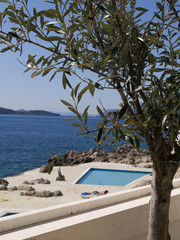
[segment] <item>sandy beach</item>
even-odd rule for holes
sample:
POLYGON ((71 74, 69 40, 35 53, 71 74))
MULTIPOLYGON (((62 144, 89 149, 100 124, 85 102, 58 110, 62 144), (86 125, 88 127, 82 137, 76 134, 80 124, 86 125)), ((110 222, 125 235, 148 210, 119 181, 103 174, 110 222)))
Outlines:
POLYGON ((59 190, 62 192, 62 196, 52 197, 45 198, 45 197, 24 196, 20 196, 20 192, 25 192, 21 190, 13 191, 0 191, 0 211, 6 210, 10 211, 12 209, 19 211, 37 209, 50 206, 77 201, 83 198, 79 195, 83 192, 100 191, 108 190, 110 194, 111 193, 127 189, 127 187, 113 186, 87 185, 79 184, 75 184, 75 181, 89 168, 94 167, 99 168, 122 169, 130 169, 137 170, 139 169, 131 166, 131 165, 112 163, 87 163, 83 164, 74 166, 67 166, 61 167, 61 172, 65 177, 65 181, 56 181, 56 177, 58 176, 58 167, 54 167, 52 172, 50 175, 47 173, 40 173, 39 168, 29 171, 23 173, 18 175, 12 176, 5 178, 9 183, 8 187, 19 186, 25 186, 24 181, 31 181, 40 178, 48 179, 50 182, 50 184, 40 184, 36 183, 33 185, 27 185, 33 187, 37 191, 51 191, 51 192, 59 190))

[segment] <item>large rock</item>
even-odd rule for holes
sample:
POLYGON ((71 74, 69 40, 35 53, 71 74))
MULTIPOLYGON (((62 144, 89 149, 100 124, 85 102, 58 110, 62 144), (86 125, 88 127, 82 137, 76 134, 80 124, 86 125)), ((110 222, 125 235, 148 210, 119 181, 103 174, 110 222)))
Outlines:
POLYGON ((48 165, 44 165, 40 167, 39 172, 44 173, 48 173, 48 170, 49 166, 48 165))
POLYGON ((61 171, 61 167, 59 167, 58 170, 58 178, 57 176, 56 181, 65 181, 65 177, 66 176, 62 175, 61 171))
POLYGON ((65 176, 63 175, 56 177, 56 181, 65 181, 65 176))
POLYGON ((32 190, 34 191, 19 192, 21 193, 18 195, 23 196, 35 196, 36 195, 36 191, 32 190))
POLYGON ((8 190, 11 191, 17 191, 19 189, 15 186, 11 187, 9 187, 8 190))
POLYGON ((30 185, 34 185, 36 184, 32 181, 24 181, 23 184, 30 185))
POLYGON ((54 197, 61 196, 63 196, 62 192, 59 190, 55 191, 54 190, 53 195, 54 197))
POLYGON ((2 178, 0 178, 0 185, 4 185, 6 186, 10 183, 8 181, 2 178))
POLYGON ((46 197, 44 198, 53 197, 61 196, 63 195, 61 191, 59 190, 53 192, 49 191, 36 191, 38 192, 34 191, 30 191, 22 192, 21 191, 20 196, 27 196, 42 197, 46 197))
POLYGON ((7 186, 5 185, 0 185, 0 191, 4 191, 8 190, 7 186))
POLYGON ((22 192, 22 190, 29 191, 34 191, 36 189, 32 188, 34 187, 21 185, 17 187, 17 190, 21 190, 22 192))
POLYGON ((33 180, 35 182, 39 184, 50 184, 50 181, 48 179, 40 178, 39 179, 33 180))

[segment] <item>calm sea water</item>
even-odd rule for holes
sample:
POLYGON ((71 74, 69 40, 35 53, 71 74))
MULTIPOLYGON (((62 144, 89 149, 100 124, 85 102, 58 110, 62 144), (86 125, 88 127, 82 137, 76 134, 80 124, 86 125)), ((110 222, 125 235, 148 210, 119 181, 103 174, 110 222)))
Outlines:
MULTIPOLYGON (((4 177, 39 167, 47 163, 48 158, 53 155, 60 153, 64 154, 68 150, 84 151, 88 151, 90 148, 95 147, 95 144, 92 136, 88 137, 80 136, 76 137, 71 135, 79 133, 78 128, 72 126, 70 122, 64 121, 65 117, 52 117, 36 116, 0 115, 0 177, 4 177)), ((98 119, 96 118, 89 118, 89 125, 95 126, 98 119)))

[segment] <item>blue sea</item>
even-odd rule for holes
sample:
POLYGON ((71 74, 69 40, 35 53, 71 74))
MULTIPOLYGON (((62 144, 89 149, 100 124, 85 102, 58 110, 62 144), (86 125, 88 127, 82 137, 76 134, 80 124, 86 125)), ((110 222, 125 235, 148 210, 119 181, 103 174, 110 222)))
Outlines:
MULTIPOLYGON (((93 140, 93 136, 86 137, 84 136, 71 136, 79 133, 79 129, 71 125, 70 121, 64 121, 66 117, 27 116, 17 115, 0 115, 0 177, 4 177, 16 174, 25 171, 39 167, 47 163, 50 156, 57 154, 64 154, 67 150, 86 151, 96 146, 93 140)), ((97 118, 93 117, 89 119, 89 126, 96 126, 97 118)), ((113 150, 113 147, 107 150, 113 150)), ((146 148, 145 144, 142 147, 146 148)))

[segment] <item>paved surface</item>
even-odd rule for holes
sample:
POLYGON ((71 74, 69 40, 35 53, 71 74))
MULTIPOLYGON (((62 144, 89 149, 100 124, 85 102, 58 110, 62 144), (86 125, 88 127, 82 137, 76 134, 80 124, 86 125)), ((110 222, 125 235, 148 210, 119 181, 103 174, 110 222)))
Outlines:
POLYGON ((40 173, 38 169, 31 170, 15 176, 5 178, 9 183, 8 187, 17 186, 22 185, 25 180, 30 181, 39 178, 49 179, 52 184, 36 184, 31 186, 37 191, 45 191, 43 190, 52 191, 60 190, 64 196, 55 197, 43 198, 25 196, 21 196, 19 195, 21 191, 12 191, 14 192, 6 191, 0 191, 0 211, 5 210, 11 211, 11 209, 22 210, 38 209, 59 204, 73 202, 82 199, 80 195, 81 193, 86 191, 89 192, 97 190, 98 191, 102 191, 107 190, 111 193, 127 189, 129 187, 109 186, 90 185, 76 184, 74 183, 87 169, 92 167, 99 168, 120 169, 143 170, 149 171, 149 169, 141 169, 133 167, 129 165, 113 163, 92 163, 88 163, 76 166, 61 167, 61 172, 65 177, 66 181, 56 181, 58 167, 54 167, 52 172, 50 175, 47 173, 40 173))

